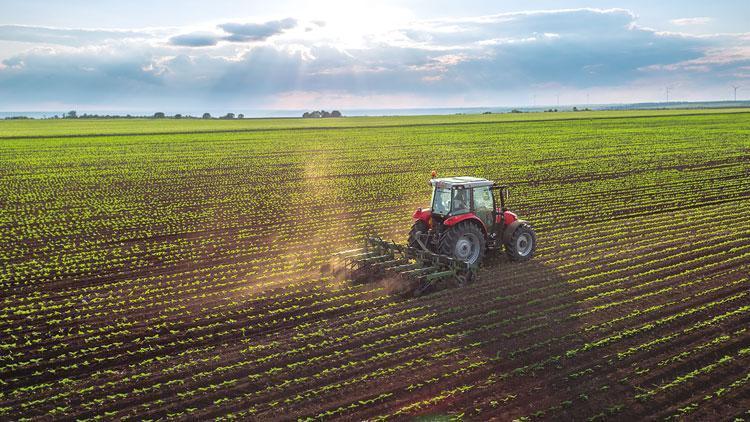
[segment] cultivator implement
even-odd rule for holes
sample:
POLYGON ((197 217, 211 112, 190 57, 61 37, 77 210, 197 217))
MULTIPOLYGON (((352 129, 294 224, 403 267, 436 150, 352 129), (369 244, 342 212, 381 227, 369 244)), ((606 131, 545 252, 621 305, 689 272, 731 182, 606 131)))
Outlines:
POLYGON ((462 285, 469 283, 475 276, 476 268, 464 262, 445 255, 436 254, 422 249, 399 244, 376 237, 370 237, 365 240, 364 247, 337 253, 336 257, 342 262, 343 268, 352 280, 362 281, 391 276, 404 281, 398 289, 399 293, 412 293, 417 297, 440 280, 453 279, 457 284, 462 285))

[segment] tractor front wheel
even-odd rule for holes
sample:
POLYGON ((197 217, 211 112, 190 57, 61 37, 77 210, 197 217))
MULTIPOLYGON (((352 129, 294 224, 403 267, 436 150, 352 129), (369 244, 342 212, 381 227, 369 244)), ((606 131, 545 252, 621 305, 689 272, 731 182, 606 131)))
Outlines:
POLYGON ((477 266, 481 263, 486 247, 485 237, 482 231, 476 224, 469 222, 462 222, 450 228, 442 239, 440 247, 440 253, 446 255, 451 256, 456 259, 477 266))
POLYGON ((536 246, 536 237, 533 229, 528 223, 523 223, 516 228, 509 241, 505 245, 506 252, 510 259, 514 261, 526 261, 532 258, 534 254, 536 246))

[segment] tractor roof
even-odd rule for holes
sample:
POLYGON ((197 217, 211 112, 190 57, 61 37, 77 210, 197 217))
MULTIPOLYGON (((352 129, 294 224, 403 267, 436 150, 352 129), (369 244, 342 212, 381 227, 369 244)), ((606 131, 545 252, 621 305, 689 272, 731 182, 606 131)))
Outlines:
POLYGON ((486 179, 466 176, 462 176, 458 177, 434 178, 430 180, 432 186, 448 188, 460 187, 461 188, 471 188, 494 185, 492 181, 486 179))

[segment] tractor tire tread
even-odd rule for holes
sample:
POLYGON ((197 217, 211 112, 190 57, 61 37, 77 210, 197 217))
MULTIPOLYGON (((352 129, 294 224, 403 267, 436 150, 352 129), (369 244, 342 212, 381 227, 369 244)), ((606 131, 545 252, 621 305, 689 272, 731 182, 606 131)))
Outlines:
POLYGON ((481 228, 475 223, 467 221, 463 221, 448 229, 440 243, 439 250, 440 254, 454 257, 453 253, 455 245, 458 240, 465 232, 470 231, 474 232, 480 241, 479 250, 479 255, 474 265, 479 266, 484 258, 486 247, 486 240, 485 235, 481 228))
POLYGON ((510 260, 521 262, 530 260, 534 255, 536 248, 536 236, 534 231, 530 224, 524 222, 516 228, 509 241, 505 245, 505 251, 510 260), (533 244, 530 252, 524 256, 518 254, 515 247, 518 237, 525 232, 530 233, 533 240, 533 244))

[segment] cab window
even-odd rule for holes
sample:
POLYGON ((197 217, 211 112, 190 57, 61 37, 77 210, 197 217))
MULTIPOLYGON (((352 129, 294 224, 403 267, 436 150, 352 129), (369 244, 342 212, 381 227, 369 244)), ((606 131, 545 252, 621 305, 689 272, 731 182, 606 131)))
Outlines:
POLYGON ((451 212, 454 215, 469 212, 470 204, 470 193, 468 189, 453 189, 452 207, 451 212))
POLYGON ((479 187, 474 189, 474 207, 476 211, 491 211, 493 207, 493 203, 490 188, 487 186, 484 187, 479 187))
POLYGON ((432 208, 432 213, 440 215, 446 215, 450 212, 451 202, 451 190, 443 188, 435 188, 433 193, 432 208))

